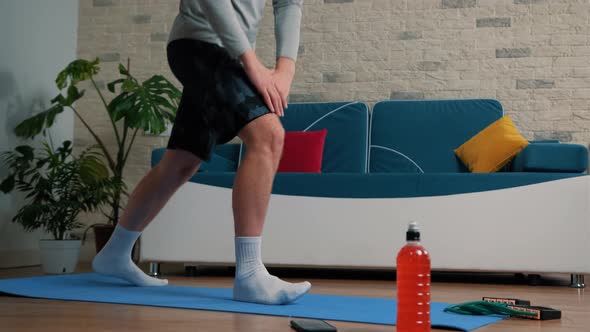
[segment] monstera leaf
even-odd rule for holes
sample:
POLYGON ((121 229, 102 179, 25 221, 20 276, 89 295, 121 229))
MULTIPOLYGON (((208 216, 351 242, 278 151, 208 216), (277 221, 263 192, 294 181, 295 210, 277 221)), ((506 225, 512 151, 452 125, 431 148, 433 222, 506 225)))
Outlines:
POLYGON ((57 115, 63 112, 64 110, 63 106, 59 104, 53 104, 50 108, 31 117, 23 121, 15 127, 14 133, 18 136, 22 138, 32 138, 43 132, 44 129, 52 126, 57 115))
MULTIPOLYGON (((124 118, 126 123, 130 128, 141 129, 150 134, 159 134, 166 130, 166 126, 167 122, 173 122, 178 104, 181 94, 179 90, 161 75, 155 75, 140 84, 137 80, 130 76, 124 79, 119 79, 108 84, 108 88, 111 92, 115 92, 117 85, 120 85, 121 93, 110 102, 108 109, 112 118, 116 121, 124 118)), ((122 74, 126 73, 125 68, 119 68, 122 74)))
POLYGON ((84 90, 80 91, 76 86, 70 85, 66 91, 66 95, 59 94, 51 100, 52 106, 48 109, 37 114, 23 121, 15 127, 15 134, 20 137, 25 138, 33 138, 44 131, 47 128, 51 127, 54 123, 56 116, 64 111, 66 107, 70 107, 78 100, 84 96, 84 90))
POLYGON ((87 80, 91 78, 99 72, 99 60, 97 57, 94 61, 90 61, 82 59, 75 60, 70 63, 66 68, 59 73, 56 79, 56 84, 60 90, 65 88, 68 84, 68 78, 71 86, 75 85, 80 82, 87 80))

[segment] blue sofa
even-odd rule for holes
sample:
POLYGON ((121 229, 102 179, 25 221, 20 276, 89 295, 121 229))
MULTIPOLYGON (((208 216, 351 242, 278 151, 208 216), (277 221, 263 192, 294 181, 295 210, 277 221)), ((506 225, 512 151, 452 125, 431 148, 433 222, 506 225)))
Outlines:
MULTIPOLYGON (((411 218, 425 224, 425 234, 442 236, 432 247, 442 251, 462 249, 460 242, 455 249, 443 243, 457 241, 456 234, 473 229, 472 219, 480 219, 479 214, 489 208, 491 212, 484 217, 502 227, 522 228, 523 232, 539 223, 553 232, 560 227, 558 221, 542 219, 554 212, 576 221, 567 227, 582 228, 584 237, 590 240, 589 212, 579 199, 580 195, 587 195, 588 179, 585 174, 588 164, 588 152, 584 146, 553 141, 533 142, 500 172, 487 174, 471 174, 454 154, 455 149, 504 114, 503 107, 496 99, 471 99, 467 100, 432 100, 382 101, 375 104, 372 111, 363 102, 339 102, 291 104, 281 120, 287 131, 327 130, 321 174, 277 173, 273 188, 273 199, 290 212, 269 211, 269 225, 292 216, 297 208, 310 204, 307 214, 296 217, 290 223, 313 219, 313 232, 323 232, 324 238, 332 231, 348 232, 338 228, 338 222, 324 227, 318 220, 339 219, 354 225, 360 221, 347 219, 351 214, 368 221, 380 220, 364 243, 349 239, 340 246, 358 245, 351 250, 365 250, 367 255, 355 260, 337 258, 337 253, 324 259, 308 252, 298 256, 280 248, 268 248, 269 260, 275 264, 371 267, 392 266, 394 259, 382 253, 387 244, 371 245, 371 238, 382 230, 393 232, 389 248, 392 253, 394 244, 402 245, 404 227, 411 218), (556 206, 550 213, 530 208, 550 201, 556 206), (347 213, 342 211, 356 204, 362 204, 347 213), (555 190, 563 191, 552 198, 547 196, 555 190), (525 220, 530 210, 536 210, 529 220, 525 220), (496 211, 504 205, 512 211, 496 211), (373 259, 377 251, 382 257, 373 259), (518 219, 508 221, 514 214, 518 219)), ((577 274, 590 272, 590 262, 581 263, 572 261, 570 265, 544 264, 542 258, 523 262, 512 259, 490 259, 489 263, 478 264, 477 249, 466 263, 452 259, 433 260, 433 269, 558 272, 577 274)), ((217 189, 230 190, 240 160, 247 151, 237 144, 226 144, 216 148, 214 155, 189 182, 198 191, 217 189)), ((178 248, 168 255, 159 253, 144 242, 142 258, 154 262, 178 260, 181 251, 194 249, 178 248)), ((189 256, 181 260, 195 262, 232 263, 231 243, 225 259, 189 256)), ((499 239, 480 239, 496 231, 485 231, 486 226, 481 229, 483 233, 475 235, 474 243, 492 243, 499 239)), ((152 167, 157 164, 166 149, 152 151, 152 167)), ((539 229, 539 234, 530 234, 540 241, 547 241, 550 235, 539 229)), ((351 236, 364 232, 366 228, 353 229, 357 226, 349 226, 351 236)), ((539 253, 514 243, 514 248, 532 254, 539 253)), ((172 219, 173 212, 169 210, 157 218, 172 219)), ((556 242, 562 244, 569 241, 565 233, 556 242)), ((227 219, 231 222, 231 214, 220 213, 227 219)), ((310 245, 318 250, 321 246, 320 242, 310 245)), ((505 240, 515 242, 519 234, 505 240)), ((159 232, 147 230, 148 237, 159 232)), ((539 248, 543 244, 535 242, 532 248, 539 248)), ((473 242, 464 239, 465 247, 473 242)), ((510 247, 502 254, 510 255, 510 247)), ((335 236, 333 245, 340 241, 335 236)), ((582 250, 590 251, 584 244, 582 250)))
MULTIPOLYGON (((278 173, 272 192, 277 194, 328 197, 370 198, 419 197, 465 193, 508 188, 583 175, 588 165, 588 155, 586 147, 575 144, 564 144, 554 141, 533 142, 518 155, 502 172, 486 174, 471 174, 454 153, 455 149, 504 114, 501 104, 495 100, 464 100, 384 101, 375 104, 370 121, 367 104, 359 102, 309 103, 290 105, 285 117, 281 119, 286 131, 328 130, 321 174, 278 173)), ((210 162, 204 162, 200 171, 189 181, 231 188, 236 169, 245 151, 241 145, 227 144, 216 148, 214 156, 210 162)), ((152 166, 156 165, 166 150, 162 148, 153 150, 152 166)))

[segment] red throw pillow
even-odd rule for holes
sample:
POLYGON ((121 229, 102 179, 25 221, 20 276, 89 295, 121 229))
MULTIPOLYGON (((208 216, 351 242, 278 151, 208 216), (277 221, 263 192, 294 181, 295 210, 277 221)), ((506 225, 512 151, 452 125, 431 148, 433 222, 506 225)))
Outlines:
POLYGON ((321 170, 324 146, 327 129, 318 131, 300 132, 286 132, 284 141, 282 157, 279 164, 278 172, 295 172, 320 173, 321 170))

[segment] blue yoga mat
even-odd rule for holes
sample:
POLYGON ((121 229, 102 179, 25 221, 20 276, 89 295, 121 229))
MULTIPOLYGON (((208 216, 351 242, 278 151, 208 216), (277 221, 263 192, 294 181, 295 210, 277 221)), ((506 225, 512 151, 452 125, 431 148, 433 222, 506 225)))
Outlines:
MULTIPOLYGON (((95 274, 75 274, 67 275, 11 279, 0 280, 0 292, 13 295, 37 298, 140 305, 230 312, 319 319, 389 325, 395 325, 396 317, 396 300, 390 299, 328 295, 307 294, 294 303, 287 305, 264 305, 232 301, 232 289, 216 288, 204 288, 180 286, 148 287, 135 287, 119 279, 95 274)), ((431 303, 431 322, 433 327, 469 331, 502 320, 502 316, 469 316, 443 312, 444 308, 450 304, 444 303, 431 303)))

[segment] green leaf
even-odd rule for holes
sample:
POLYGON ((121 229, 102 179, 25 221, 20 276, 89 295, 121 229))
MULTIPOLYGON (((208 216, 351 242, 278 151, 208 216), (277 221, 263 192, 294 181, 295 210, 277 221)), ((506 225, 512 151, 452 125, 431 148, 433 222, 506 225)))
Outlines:
POLYGON ((37 161, 36 166, 37 169, 42 168, 47 162, 47 160, 45 159, 41 159, 37 161))
POLYGON ((67 91, 67 99, 66 97, 62 104, 64 106, 70 106, 72 105, 84 95, 84 91, 79 91, 75 85, 70 85, 67 91))
POLYGON ((45 128, 50 127, 54 124, 55 119, 58 114, 57 112, 48 112, 46 115, 45 124, 45 128))
POLYGON ((163 107, 170 109, 170 110, 174 110, 176 108, 165 98, 157 95, 155 96, 154 97, 155 101, 157 102, 163 107))
POLYGON ((63 106, 59 104, 55 104, 45 111, 39 113, 23 121, 16 126, 14 132, 18 137, 27 138, 32 138, 39 134, 46 128, 50 127, 53 123, 56 116, 64 111, 63 106))
POLYGON ((109 90, 111 93, 115 93, 116 85, 121 83, 125 81, 125 79, 118 79, 116 80, 111 82, 107 84, 108 91, 109 90))
POLYGON ((19 222, 22 224, 26 231, 32 231, 37 228, 38 220, 44 213, 44 207, 37 205, 28 205, 23 207, 19 213, 21 221, 19 222))
POLYGON ((117 120, 124 118, 128 126, 135 129, 140 129, 152 134, 158 134, 164 131, 168 122, 173 122, 178 104, 180 100, 181 94, 178 89, 161 75, 154 75, 139 86, 134 79, 129 79, 124 82, 122 88, 125 93, 118 96, 112 100, 109 106, 109 110, 112 117, 117 120))
POLYGON ((61 105, 64 105, 66 101, 66 98, 61 94, 59 94, 51 100, 52 105, 53 104, 57 103, 61 105))
POLYGON ((73 150, 71 141, 67 140, 62 143, 62 145, 54 152, 52 151, 51 146, 47 145, 46 148, 47 153, 51 156, 55 163, 60 164, 61 164, 71 155, 73 150))
MULTIPOLYGON (((62 70, 58 75, 56 79, 56 84, 59 90, 60 89, 66 88, 64 87, 68 85, 67 84, 68 73, 64 70, 62 70)), ((52 102, 54 102, 53 99, 52 102)))
POLYGON ((81 179, 85 184, 90 185, 99 181, 107 179, 109 175, 108 169, 100 159, 91 156, 87 156, 80 160, 80 168, 79 170, 81 179))
POLYGON ((124 92, 131 92, 137 89, 138 87, 138 86, 134 81, 130 79, 126 79, 123 83, 121 87, 124 92))
POLYGON ((69 148, 72 146, 72 142, 69 140, 65 140, 62 144, 64 148, 68 149, 69 148))
POLYGON ((19 152, 24 158, 26 160, 32 160, 34 157, 34 150, 31 146, 27 145, 20 145, 15 148, 15 151, 19 152))
POLYGON ((122 75, 129 76, 129 72, 125 67, 123 64, 119 64, 118 67, 119 73, 122 75))
POLYGON ((80 82, 87 80, 91 78, 98 73, 100 69, 98 65, 100 60, 97 57, 94 61, 90 61, 82 59, 78 59, 73 61, 63 70, 58 74, 56 81, 57 85, 60 90, 65 88, 69 79, 71 85, 75 85, 80 82))
POLYGON ((11 175, 6 178, 6 179, 0 183, 0 191, 4 192, 6 194, 10 192, 14 189, 15 184, 15 180, 14 175, 11 174, 11 175))
POLYGON ((114 121, 116 122, 123 118, 128 116, 128 114, 132 109, 135 102, 135 96, 127 93, 122 93, 116 97, 109 103, 108 108, 110 114, 114 121))

